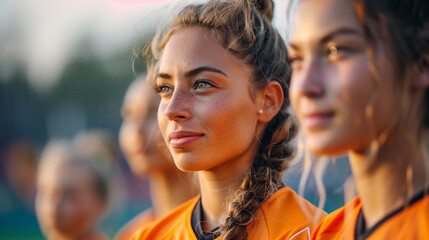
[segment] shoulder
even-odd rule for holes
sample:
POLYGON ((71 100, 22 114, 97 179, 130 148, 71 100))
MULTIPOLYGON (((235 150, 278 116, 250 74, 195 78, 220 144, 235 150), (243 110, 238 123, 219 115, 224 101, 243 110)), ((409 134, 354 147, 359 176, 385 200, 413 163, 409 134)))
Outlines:
POLYGON ((429 194, 423 198, 415 202, 410 205, 403 208, 402 210, 388 218, 384 221, 377 227, 371 231, 371 239, 429 239, 428 229, 429 223, 429 194))
POLYGON ((192 212, 200 196, 198 196, 181 205, 171 212, 164 217, 147 226, 140 229, 136 232, 133 238, 134 240, 141 239, 195 239, 191 237, 196 235, 192 231, 191 222, 191 218, 192 212))
POLYGON ((358 197, 353 200, 342 207, 331 213, 322 220, 316 228, 313 234, 313 238, 311 239, 316 239, 320 240, 325 239, 340 239, 349 238, 354 236, 355 227, 358 216, 362 206, 359 197, 358 197))
MULTIPOLYGON (((319 209, 303 198, 301 197, 288 187, 285 187, 275 193, 263 203, 260 210, 255 216, 257 219, 255 227, 255 232, 259 232, 257 236, 261 237, 268 233, 269 239, 291 239, 296 234, 300 235, 300 234, 308 236, 310 232, 314 229, 317 224, 326 214, 323 210, 319 209), (267 230, 262 231, 265 227, 267 230)), ((297 237, 292 239, 309 239, 307 238, 301 238, 297 237)))
POLYGON ((284 187, 286 188, 281 189, 275 193, 262 204, 262 209, 265 215, 281 214, 284 218, 293 217, 297 221, 308 221, 309 219, 313 220, 315 216, 320 215, 320 217, 325 217, 326 213, 322 210, 318 208, 302 197, 300 196, 289 187, 284 187))
POLYGON ((123 227, 121 228, 115 237, 116 240, 126 240, 130 239, 137 230, 155 221, 155 216, 153 210, 150 208, 139 214, 131 220, 123 227))

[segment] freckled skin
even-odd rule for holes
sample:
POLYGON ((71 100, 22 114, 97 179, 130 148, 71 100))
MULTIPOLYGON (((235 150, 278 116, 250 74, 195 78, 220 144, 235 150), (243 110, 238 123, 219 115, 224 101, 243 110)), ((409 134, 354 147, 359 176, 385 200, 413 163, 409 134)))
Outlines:
POLYGON ((161 60, 159 72, 171 75, 171 79, 157 79, 157 85, 168 84, 173 87, 173 93, 169 95, 161 94, 162 98, 158 113, 158 119, 161 130, 177 166, 184 171, 218 170, 220 174, 225 170, 231 173, 231 165, 237 167, 249 166, 251 160, 256 151, 257 145, 255 134, 258 122, 256 113, 257 107, 249 94, 251 72, 249 67, 223 48, 215 38, 211 37, 209 32, 201 28, 191 27, 176 32, 167 43, 161 60), (204 136, 184 148, 175 148, 169 143, 168 134, 177 131, 191 131, 200 133, 204 136), (187 71, 204 66, 220 69, 224 74, 210 72, 202 72, 192 77, 185 77, 187 71), (194 89, 195 80, 204 79, 211 81, 214 86, 207 85, 202 89, 194 89))

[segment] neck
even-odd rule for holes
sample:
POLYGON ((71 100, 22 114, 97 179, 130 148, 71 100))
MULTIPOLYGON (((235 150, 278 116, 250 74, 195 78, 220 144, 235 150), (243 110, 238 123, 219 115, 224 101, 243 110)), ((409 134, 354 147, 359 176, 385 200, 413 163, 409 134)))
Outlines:
POLYGON ((203 211, 203 218, 204 222, 203 229, 205 231, 209 231, 220 225, 223 214, 226 212, 230 202, 234 199, 237 191, 246 175, 248 170, 251 166, 252 162, 248 159, 234 160, 229 161, 221 166, 219 166, 214 169, 199 172, 199 178, 201 193, 201 199, 203 211))
POLYGON ((349 153, 351 166, 356 183, 357 190, 359 194, 362 204, 362 209, 366 224, 368 230, 383 218, 396 209, 407 204, 407 201, 416 193, 420 191, 427 186, 429 174, 423 141, 417 141, 402 135, 388 141, 378 149, 374 161, 368 158, 370 150, 349 153))
POLYGON ((195 197, 198 193, 197 188, 198 190, 196 179, 194 180, 192 173, 186 173, 176 169, 171 172, 161 172, 152 174, 149 178, 149 182, 150 186, 154 213, 157 220, 173 210, 177 207, 193 197, 195 197))

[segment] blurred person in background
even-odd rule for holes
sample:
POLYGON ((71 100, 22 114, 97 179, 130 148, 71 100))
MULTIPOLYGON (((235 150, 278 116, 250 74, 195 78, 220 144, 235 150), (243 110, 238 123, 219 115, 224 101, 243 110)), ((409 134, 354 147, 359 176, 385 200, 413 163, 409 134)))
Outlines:
POLYGON ((29 210, 34 211, 34 203, 36 188, 37 170, 38 158, 38 154, 35 148, 30 143, 25 140, 20 140, 10 144, 6 151, 5 158, 5 169, 4 173, 6 179, 20 203, 24 205, 29 210))
POLYGON ((146 82, 146 75, 136 79, 129 87, 124 98, 122 110, 123 123, 122 124, 119 138, 120 146, 131 169, 136 176, 148 178, 150 186, 153 207, 139 214, 120 230, 115 239, 130 239, 137 229, 162 217, 186 201, 197 195, 198 191, 198 184, 192 173, 182 172, 176 167, 159 129, 157 119, 157 112, 160 99, 154 91, 146 82))
POLYGON ((86 151, 79 148, 79 141, 72 142, 64 141, 51 141, 44 150, 39 164, 38 175, 36 201, 36 211, 38 220, 42 231, 47 239, 53 239, 57 240, 66 239, 80 239, 84 240, 91 239, 97 240, 102 239, 108 239, 107 235, 99 230, 99 224, 105 217, 109 203, 109 189, 111 173, 111 165, 106 158, 96 154, 80 154, 86 151))

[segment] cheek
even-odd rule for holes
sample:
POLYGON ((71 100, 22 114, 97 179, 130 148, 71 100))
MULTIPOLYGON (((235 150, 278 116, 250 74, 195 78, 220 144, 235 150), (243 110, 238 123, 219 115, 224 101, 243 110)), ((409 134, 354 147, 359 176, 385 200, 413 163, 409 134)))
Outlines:
POLYGON ((337 88, 334 93, 339 111, 340 117, 336 123, 337 125, 335 138, 338 138, 337 147, 341 152, 351 150, 361 149, 367 145, 370 138, 369 129, 366 112, 368 107, 374 104, 373 94, 375 93, 374 84, 374 80, 369 70, 365 56, 338 70, 337 88))
POLYGON ((129 140, 129 132, 130 130, 126 123, 122 123, 119 134, 119 143, 121 148, 124 153, 128 152, 127 146, 128 146, 130 141, 129 140))
POLYGON ((37 217, 39 221, 42 225, 46 225, 46 222, 49 217, 49 213, 51 210, 49 207, 50 203, 49 205, 46 201, 47 200, 43 200, 41 195, 39 194, 36 195, 35 204, 35 208, 37 217))
POLYGON ((167 103, 162 101, 161 102, 158 109, 157 117, 158 123, 158 127, 161 132, 162 136, 165 140, 165 134, 167 130, 168 123, 168 119, 164 112, 167 106, 167 103))
POLYGON ((61 207, 61 213, 60 215, 66 219, 73 221, 80 215, 84 212, 82 208, 82 205, 80 197, 75 197, 72 199, 65 199, 61 207))
POLYGON ((240 147, 240 143, 247 146, 255 134, 256 120, 256 113, 253 112, 253 104, 247 94, 244 94, 245 96, 234 98, 229 95, 220 97, 217 101, 213 101, 210 107, 206 108, 204 112, 204 118, 214 138, 217 142, 216 144, 222 145, 226 148, 240 147), (224 100, 228 98, 228 101, 224 100))
POLYGON ((331 89, 335 89, 333 94, 338 104, 344 111, 349 113, 349 118, 361 119, 365 117, 365 108, 370 99, 371 93, 374 89, 374 82, 367 66, 367 61, 365 57, 361 57, 337 70, 334 76, 330 77, 335 80, 331 89))
POLYGON ((295 81, 293 75, 290 83, 289 92, 289 97, 291 105, 297 115, 299 116, 299 107, 298 105, 299 101, 299 94, 297 86, 298 84, 296 78, 295 81))
POLYGON ((162 143, 164 141, 161 133, 159 124, 157 119, 153 118, 155 119, 152 119, 146 124, 145 129, 146 127, 145 133, 146 133, 144 137, 150 146, 156 147, 158 148, 161 142, 162 143))

